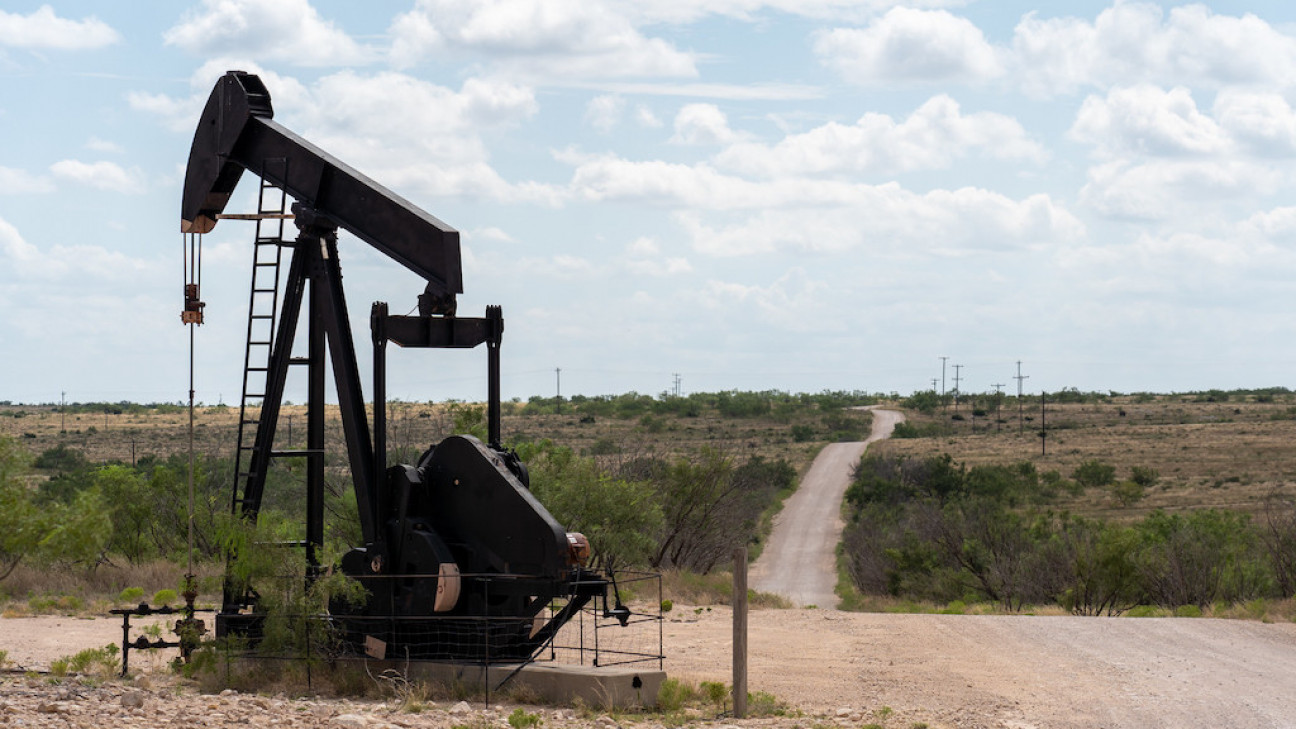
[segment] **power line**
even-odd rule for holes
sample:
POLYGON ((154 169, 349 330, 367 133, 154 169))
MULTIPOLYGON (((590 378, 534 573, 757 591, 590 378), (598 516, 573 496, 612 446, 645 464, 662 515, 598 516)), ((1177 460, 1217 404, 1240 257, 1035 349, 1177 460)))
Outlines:
POLYGON ((960 389, 960 372, 963 365, 959 364, 952 365, 955 369, 954 384, 954 391, 953 389, 954 396, 955 412, 958 413, 960 389))
POLYGON ((942 409, 944 409, 946 404, 946 391, 945 387, 946 383, 946 361, 950 358, 947 356, 940 356, 939 358, 942 363, 941 386, 941 395, 942 409))
POLYGON ((1023 380, 1029 377, 1021 374, 1021 361, 1017 361, 1017 374, 1015 378, 1017 381, 1017 393, 1019 408, 1019 432, 1024 432, 1023 407, 1023 391, 1022 386, 1023 380))

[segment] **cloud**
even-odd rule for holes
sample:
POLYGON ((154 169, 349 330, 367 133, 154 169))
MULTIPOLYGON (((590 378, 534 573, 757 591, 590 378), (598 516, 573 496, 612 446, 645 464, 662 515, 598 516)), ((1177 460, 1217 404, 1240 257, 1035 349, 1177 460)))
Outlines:
POLYGON ((1228 136, 1212 118, 1199 112, 1188 88, 1177 87, 1168 91, 1145 84, 1133 87, 1112 89, 1105 97, 1091 96, 1086 99, 1069 133, 1072 138, 1095 145, 1100 154, 1107 156, 1144 155, 1159 157, 1175 157, 1189 155, 1211 155, 1227 152, 1231 146, 1228 136))
POLYGON ((586 106, 585 120, 588 124, 601 133, 608 134, 619 124, 625 108, 625 99, 618 95, 602 95, 592 99, 586 106))
POLYGON ((943 94, 927 101, 900 123, 885 114, 867 113, 851 126, 831 122, 804 133, 789 135, 775 145, 747 143, 731 145, 715 158, 722 168, 764 177, 847 172, 886 173, 948 168, 955 160, 976 149, 993 158, 1041 162, 1048 157, 1041 144, 1031 139, 1019 122, 1010 117, 990 112, 963 114, 957 102, 943 94))
POLYGON ((1015 29, 1013 44, 1016 68, 1026 92, 1039 96, 1065 95, 1087 86, 1102 88, 1115 84, 1155 83, 1215 87, 1250 84, 1274 84, 1288 88, 1296 77, 1296 40, 1254 15, 1232 16, 1216 14, 1202 5, 1187 5, 1171 9, 1168 18, 1160 7, 1148 3, 1118 2, 1101 12, 1092 23, 1075 17, 1041 18, 1035 13, 1026 14, 1015 29))
POLYGON ((163 274, 158 265, 95 245, 55 246, 44 249, 26 241, 17 228, 4 219, 0 219, 0 273, 0 287, 9 288, 26 285, 33 281, 71 281, 79 284, 89 280, 115 283, 138 281, 141 274, 147 274, 152 281, 163 274))
POLYGON ((780 331, 789 330, 802 334, 814 332, 841 331, 850 325, 841 317, 824 316, 823 312, 834 308, 827 303, 828 285, 811 278, 804 269, 797 267, 790 270, 767 286, 753 285, 715 280, 708 281, 697 296, 702 306, 716 314, 740 317, 745 321, 744 329, 749 329, 753 318, 758 325, 780 331))
POLYGON ((892 258, 960 257, 975 251, 1002 251, 1063 244, 1082 238, 1085 226, 1065 209, 1041 193, 1018 201, 983 189, 938 190, 920 194, 889 184, 878 186, 858 186, 853 200, 832 206, 807 206, 762 210, 733 221, 706 222, 702 214, 691 211, 677 213, 676 219, 699 252, 718 257, 765 255, 776 253, 835 255, 860 250, 892 258))
POLYGON ((1296 114, 1285 98, 1275 93, 1261 93, 1227 89, 1217 95, 1212 112, 1221 127, 1244 149, 1254 155, 1262 157, 1290 157, 1296 154, 1296 114))
POLYGON ((105 140, 93 136, 86 142, 85 147, 93 151, 107 153, 120 154, 125 151, 121 145, 117 143, 105 140))
POLYGON ((620 8, 637 23, 657 23, 688 24, 713 16, 727 17, 755 23, 764 22, 768 16, 787 15, 826 20, 843 20, 863 22, 895 6, 930 8, 955 7, 965 5, 968 0, 663 0, 647 3, 630 0, 619 0, 613 4, 620 8))
POLYGON ((112 162, 103 161, 88 163, 77 160, 63 160, 53 164, 50 168, 55 177, 107 191, 129 194, 143 193, 146 186, 144 172, 136 167, 128 170, 112 162))
POLYGON ((1281 180, 1278 173, 1259 164, 1243 160, 1178 160, 1156 159, 1140 164, 1119 160, 1096 165, 1089 170, 1089 180, 1080 192, 1080 202, 1103 215, 1130 220, 1161 220, 1200 212, 1203 206, 1260 193, 1272 192, 1281 180))
POLYGON ((485 58, 497 72, 539 83, 560 79, 645 77, 692 77, 698 74, 693 55, 679 50, 663 39, 645 37, 612 3, 595 0, 480 0, 468 3, 457 0, 419 0, 414 9, 397 17, 390 27, 392 41, 391 60, 397 67, 411 67, 429 56, 466 55, 485 58))
POLYGON ((85 50, 101 48, 118 42, 121 36, 111 27, 92 16, 79 21, 60 18, 49 5, 44 5, 27 15, 0 11, 0 46, 33 49, 60 50, 85 50))
POLYGON ((307 0, 202 0, 201 8, 189 11, 181 22, 166 31, 163 36, 166 43, 198 56, 229 55, 244 55, 259 59, 281 61, 303 66, 337 66, 361 64, 376 58, 376 52, 357 43, 333 23, 323 19, 307 0))
POLYGON ((679 276, 692 273, 694 269, 686 257, 662 257, 660 246, 654 239, 647 237, 639 237, 626 246, 625 268, 633 275, 654 277, 679 276))
POLYGON ((1203 208, 1274 193, 1290 174, 1284 163, 1296 154, 1296 116, 1287 101, 1277 94, 1230 89, 1217 94, 1211 115, 1199 110, 1190 91, 1182 86, 1167 90, 1148 84, 1114 88, 1104 97, 1093 95, 1085 100, 1068 135, 1074 140, 1091 145, 1096 162, 1088 172, 1088 181, 1080 191, 1080 202, 1101 215, 1128 220, 1151 221, 1195 217, 1203 208))
POLYGON ((48 193, 54 191, 54 186, 48 178, 34 176, 23 170, 0 166, 0 195, 6 195, 32 193, 48 193))
POLYGON ((635 120, 641 127, 648 128, 660 128, 664 124, 647 105, 641 104, 636 107, 634 116, 635 120))
POLYGON ((732 144, 740 140, 742 136, 729 128, 727 117, 716 105, 703 103, 685 105, 677 115, 674 122, 674 135, 670 141, 677 144, 690 145, 703 145, 707 146, 732 144))
MULTIPOLYGON (((532 88, 498 78, 469 78, 456 90, 396 72, 365 74, 347 70, 324 76, 309 85, 250 65, 269 89, 276 109, 276 120, 358 170, 405 194, 482 196, 502 200, 532 200, 553 204, 558 193, 547 185, 507 182, 492 167, 481 132, 523 123, 539 109, 532 88)), ((132 108, 159 116, 167 127, 190 135, 204 103, 226 60, 210 62, 192 76, 193 95, 184 97, 132 93, 129 98, 132 108)))
POLYGON ((972 22, 943 10, 929 11, 897 6, 864 28, 838 28, 818 33, 813 49, 821 61, 848 81, 864 85, 888 85, 902 83, 982 82, 1003 75, 1004 67, 1001 52, 993 47, 972 22))

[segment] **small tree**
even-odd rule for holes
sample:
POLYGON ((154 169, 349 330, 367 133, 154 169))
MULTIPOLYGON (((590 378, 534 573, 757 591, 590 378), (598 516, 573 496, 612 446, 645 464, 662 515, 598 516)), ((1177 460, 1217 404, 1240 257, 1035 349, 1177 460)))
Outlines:
POLYGON ((1095 458, 1081 463, 1071 474, 1071 478, 1084 487, 1102 487, 1111 484, 1115 479, 1116 467, 1103 463, 1095 458))

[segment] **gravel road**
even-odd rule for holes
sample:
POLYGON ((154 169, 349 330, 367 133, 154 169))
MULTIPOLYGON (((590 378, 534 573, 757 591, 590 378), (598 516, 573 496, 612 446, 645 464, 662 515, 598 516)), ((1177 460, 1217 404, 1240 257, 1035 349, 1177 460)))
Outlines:
POLYGON ((782 510, 775 518, 771 537, 757 561, 750 568, 749 583, 755 590, 783 595, 798 606, 836 607, 837 601, 834 590, 837 578, 836 551, 844 524, 841 517, 842 500, 850 481, 851 470, 870 443, 889 437, 896 424, 905 420, 900 412, 872 408, 873 422, 870 437, 864 442, 836 443, 826 446, 814 461, 795 492, 787 499, 782 510))
MULTIPOLYGON (((856 727, 873 721, 893 729, 924 723, 931 727, 1031 729, 1216 729, 1272 729, 1296 726, 1296 625, 1225 620, 1012 616, 905 615, 838 612, 826 609, 755 610, 749 615, 750 690, 768 692, 803 714, 798 717, 727 722, 741 727, 856 727)), ((137 687, 112 683, 94 690, 68 690, 65 686, 13 676, 0 680, 0 726, 157 726, 250 724, 290 727, 368 726, 504 726, 509 709, 475 713, 481 724, 447 704, 419 715, 395 714, 380 702, 286 702, 247 696, 203 697, 164 691, 161 677, 141 708, 124 709, 121 696, 137 687)), ((675 606, 665 625, 666 672, 680 679, 730 681, 731 615, 727 609, 675 606)), ((9 659, 31 668, 45 667, 54 658, 121 639, 118 621, 42 617, 0 619, 0 649, 9 651, 9 659)), ((619 722, 545 710, 545 726, 614 729, 619 722)), ((154 676, 165 676, 164 661, 155 659, 154 676)), ((640 725, 654 729, 651 716, 640 725)))

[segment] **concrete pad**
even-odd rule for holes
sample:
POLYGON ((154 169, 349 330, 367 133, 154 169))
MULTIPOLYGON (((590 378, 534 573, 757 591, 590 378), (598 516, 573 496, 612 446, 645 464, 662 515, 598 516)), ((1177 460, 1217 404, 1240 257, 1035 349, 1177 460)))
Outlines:
POLYGON ((539 662, 524 665, 519 668, 518 664, 494 664, 487 668, 482 665, 411 661, 368 661, 369 670, 376 673, 389 669, 400 672, 408 679, 451 684, 458 683, 471 687, 482 686, 484 674, 488 680, 491 692, 523 691, 544 701, 559 704, 581 703, 602 709, 645 707, 655 706, 659 689, 666 676, 665 672, 647 665, 638 668, 633 665, 604 667, 539 662))

